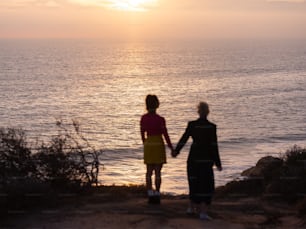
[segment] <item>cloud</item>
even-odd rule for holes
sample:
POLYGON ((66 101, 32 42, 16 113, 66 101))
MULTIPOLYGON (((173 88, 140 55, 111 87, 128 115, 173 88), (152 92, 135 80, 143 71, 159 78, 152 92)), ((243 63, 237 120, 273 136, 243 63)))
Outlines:
POLYGON ((51 1, 47 1, 45 4, 45 6, 50 7, 58 7, 61 5, 56 1, 49 0, 51 1))
POLYGON ((192 10, 201 11, 235 11, 240 10, 252 11, 273 10, 281 8, 284 9, 287 7, 290 7, 290 10, 295 9, 306 8, 306 0, 187 0, 189 1, 183 0, 160 0, 159 3, 161 9, 168 10, 173 10, 188 11, 192 10))
POLYGON ((36 6, 50 6, 52 7, 62 5, 66 3, 68 3, 85 6, 96 6, 107 7, 111 5, 115 1, 109 0, 10 0, 8 1, 1 1, 0 4, 1 7, 17 7, 36 6))
POLYGON ((0 7, 3 8, 21 8, 31 6, 44 7, 48 7, 52 8, 61 6, 61 3, 64 1, 56 0, 12 0, 8 1, 5 1, 0 3, 0 7))
MULTIPOLYGON (((164 7, 167 9, 186 9, 184 10, 196 9, 200 10, 205 9, 232 9, 257 8, 266 7, 270 5, 279 4, 300 5, 306 3, 306 0, 219 0, 215 1, 207 0, 190 0, 186 1, 180 0, 153 0, 150 2, 144 3, 140 7, 147 8, 153 8, 158 5, 163 8, 164 7)), ((61 0, 10 0, 6 1, 0 1, 0 8, 16 8, 32 6, 41 7, 58 7, 67 4, 79 5, 89 7, 114 8, 120 8, 120 6, 128 5, 131 7, 130 1, 126 0, 61 0)))
POLYGON ((68 0, 68 2, 75 4, 79 4, 85 6, 94 6, 109 7, 111 3, 111 1, 107 0, 68 0))
POLYGON ((118 5, 119 3, 114 3, 117 1, 111 0, 68 0, 69 3, 83 6, 88 7, 99 7, 108 9, 112 9, 117 8, 116 4, 118 5))
POLYGON ((279 2, 294 3, 305 3, 305 0, 266 0, 269 2, 279 2))

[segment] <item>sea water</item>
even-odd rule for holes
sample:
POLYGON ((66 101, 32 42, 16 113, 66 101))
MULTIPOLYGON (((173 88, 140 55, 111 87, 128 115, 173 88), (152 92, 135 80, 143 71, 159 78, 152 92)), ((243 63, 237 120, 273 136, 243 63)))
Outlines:
MULTIPOLYGON (((199 101, 209 102, 211 112, 208 118, 217 125, 219 148, 224 170, 215 172, 216 185, 220 186, 231 180, 239 178, 241 171, 255 164, 258 159, 267 155, 278 156, 294 145, 305 147, 306 131, 306 41, 207 41, 185 42, 123 42, 113 43, 97 40, 0 40, 0 127, 23 128, 26 132, 29 140, 40 139, 47 141, 57 133, 56 120, 63 120, 68 123, 75 119, 79 122, 83 133, 94 147, 103 150, 100 178, 101 184, 143 184, 145 180, 145 166, 143 162, 142 144, 139 129, 140 116, 146 112, 144 102, 146 94, 156 94, 160 100, 159 114, 165 117, 170 138, 175 146, 186 127, 188 121, 197 119, 196 106, 199 101)), ((187 193, 186 162, 191 141, 189 141, 177 158, 171 158, 169 149, 167 161, 162 170, 162 192, 187 193)))

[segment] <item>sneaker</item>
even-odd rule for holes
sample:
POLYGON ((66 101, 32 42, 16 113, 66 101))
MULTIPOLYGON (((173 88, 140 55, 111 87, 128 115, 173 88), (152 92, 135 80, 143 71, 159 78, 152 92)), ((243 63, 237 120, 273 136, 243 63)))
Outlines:
POLYGON ((154 191, 152 190, 148 190, 148 193, 147 193, 149 197, 154 195, 154 191))
POLYGON ((202 220, 206 220, 209 221, 213 219, 205 213, 200 213, 199 219, 200 218, 202 220))
POLYGON ((189 207, 188 207, 186 211, 186 214, 191 215, 195 214, 195 212, 193 208, 189 207))

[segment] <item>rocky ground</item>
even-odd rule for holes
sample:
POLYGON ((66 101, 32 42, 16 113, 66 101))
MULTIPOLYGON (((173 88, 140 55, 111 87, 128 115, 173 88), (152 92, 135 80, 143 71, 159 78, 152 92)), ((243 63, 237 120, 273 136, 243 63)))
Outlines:
POLYGON ((295 208, 289 205, 284 203, 264 201, 260 198, 244 196, 215 199, 213 204, 209 210, 209 214, 213 219, 210 221, 203 221, 199 219, 197 215, 189 216, 185 212, 189 199, 185 196, 162 196, 162 201, 160 205, 156 205, 148 204, 145 197, 136 193, 131 193, 115 200, 113 194, 104 192, 81 197, 71 196, 65 197, 71 199, 69 204, 59 207, 55 207, 30 211, 10 212, 10 216, 3 221, 0 228, 42 228, 46 229, 75 228, 89 229, 100 228, 212 228, 216 229, 221 228, 233 229, 280 228, 306 228, 305 220, 299 216, 295 208))
POLYGON ((306 228, 306 220, 305 175, 304 160, 298 160, 304 162, 299 165, 292 166, 276 158, 266 157, 259 160, 255 166, 241 173, 248 178, 244 180, 233 181, 222 187, 217 188, 213 203, 208 212, 213 219, 209 221, 200 220, 197 214, 192 216, 186 214, 186 208, 188 204, 188 197, 184 195, 177 196, 161 195, 161 205, 148 204, 144 186, 100 186, 80 194, 67 193, 54 195, 42 204, 39 198, 44 198, 38 195, 27 196, 33 199, 28 203, 37 204, 14 210, 10 205, 8 211, 0 215, 0 229, 21 228, 49 229, 54 228, 58 229, 79 228, 85 229, 112 228, 179 228, 246 229, 268 229, 272 228, 291 229, 306 228))

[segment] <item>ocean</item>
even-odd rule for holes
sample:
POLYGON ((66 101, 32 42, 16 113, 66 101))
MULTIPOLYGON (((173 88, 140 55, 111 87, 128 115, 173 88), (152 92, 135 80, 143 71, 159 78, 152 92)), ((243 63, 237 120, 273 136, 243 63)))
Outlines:
MULTIPOLYGON (((188 121, 197 119, 196 107, 199 101, 209 102, 211 112, 208 119, 216 124, 221 158, 224 170, 215 172, 216 187, 224 184, 229 181, 240 178, 240 173, 245 169, 255 164, 259 158, 269 155, 279 156, 294 145, 305 147, 306 139, 306 41, 279 41, 249 40, 174 42, 122 42, 112 43, 99 40, 16 40, 0 40, 0 127, 22 128, 26 131, 29 141, 47 141, 57 133, 56 120, 64 120, 67 124, 76 119, 80 124, 82 131, 92 145, 97 149, 103 150, 100 180, 102 184, 145 184, 145 167, 142 156, 142 144, 139 129, 140 116, 146 112, 144 100, 147 94, 156 94, 160 101, 160 107, 157 112, 165 118, 170 138, 175 146, 186 127, 188 121)), ((186 174, 186 161, 191 141, 189 141, 177 158, 171 158, 169 149, 167 161, 162 170, 162 192, 179 194, 188 193, 186 174)))

